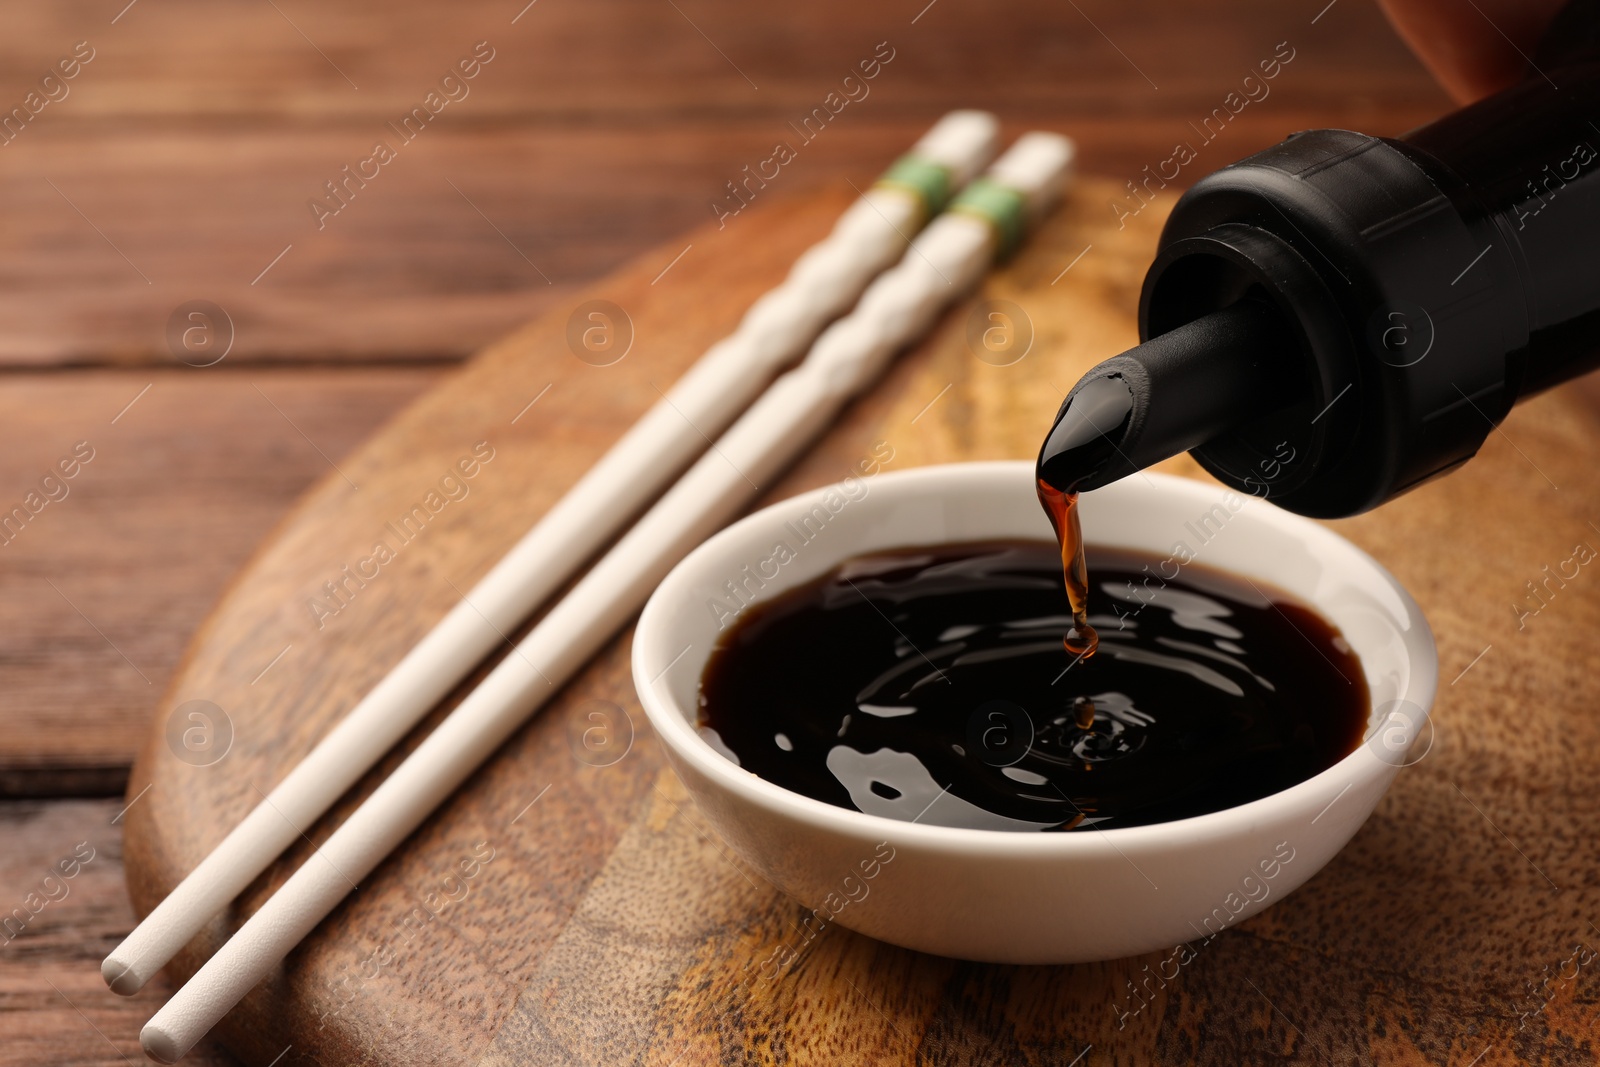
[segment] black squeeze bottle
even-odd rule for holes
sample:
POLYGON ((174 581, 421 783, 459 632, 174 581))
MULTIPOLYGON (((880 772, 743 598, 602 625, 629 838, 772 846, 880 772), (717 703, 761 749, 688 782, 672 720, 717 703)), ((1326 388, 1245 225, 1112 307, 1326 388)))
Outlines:
POLYGON ((1064 492, 1095 488, 1186 449, 1220 481, 1305 515, 1331 518, 1365 511, 1470 459, 1515 402, 1600 365, 1600 0, 1574 0, 1556 19, 1521 83, 1395 140, 1338 130, 1307 131, 1200 180, 1177 202, 1144 283, 1138 317, 1143 344, 1094 368, 1068 395, 1039 456, 1039 478, 1064 492))

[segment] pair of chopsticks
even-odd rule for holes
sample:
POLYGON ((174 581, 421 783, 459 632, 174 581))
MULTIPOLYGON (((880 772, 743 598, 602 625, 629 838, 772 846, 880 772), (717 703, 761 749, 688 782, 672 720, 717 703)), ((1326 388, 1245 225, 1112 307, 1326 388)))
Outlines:
POLYGON ((584 561, 587 547, 615 532, 628 512, 660 492, 668 478, 705 446, 698 429, 732 425, 463 701, 147 1024, 140 1039, 149 1056, 168 1064, 179 1059, 623 625, 678 560, 747 505, 754 488, 778 472, 954 300, 967 292, 1057 198, 1070 170, 1073 146, 1063 137, 1035 132, 1024 136, 980 178, 966 182, 993 153, 997 126, 989 114, 966 111, 949 114, 842 217, 828 238, 801 257, 782 286, 758 300, 732 336, 715 346, 598 463, 103 962, 103 975, 116 993, 134 993, 365 773, 584 561), (805 360, 760 392, 774 373, 804 351, 805 360))

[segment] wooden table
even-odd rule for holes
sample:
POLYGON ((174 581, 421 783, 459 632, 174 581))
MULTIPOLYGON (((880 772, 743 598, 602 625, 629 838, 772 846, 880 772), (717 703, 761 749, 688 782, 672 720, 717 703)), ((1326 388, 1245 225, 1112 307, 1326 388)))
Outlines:
MULTIPOLYGON (((296 496, 390 415, 472 351, 627 259, 713 218, 725 188, 885 40, 894 54, 864 98, 840 114, 773 183, 772 197, 869 181, 884 159, 950 106, 991 107, 1012 131, 1043 125, 1074 135, 1084 170, 1126 181, 1156 162, 1283 40, 1296 51, 1267 98, 1246 108, 1193 168, 1198 174, 1310 125, 1399 133, 1447 107, 1444 99, 1365 2, 1287 7, 1259 0, 1203 11, 1150 3, 861 5, 829 2, 756 8, 728 2, 371 4, 327 10, 287 0, 262 6, 115 2, 10 12, 0 48, 0 102, 19 104, 60 58, 78 54, 76 73, 1 151, 0 294, 0 511, 22 504, 49 468, 76 449, 93 457, 0 551, 0 911, 21 903, 50 865, 83 843, 95 853, 79 879, 0 951, 0 1062, 137 1063, 137 1029, 169 990, 157 984, 130 1002, 104 994, 97 961, 133 922, 119 864, 122 793, 133 752, 192 632, 229 579, 296 496), (345 179, 408 112, 477 46, 477 75, 369 181, 345 179), (202 299, 223 308, 232 327, 176 344, 173 314, 202 299), (323 183, 346 181, 336 201, 323 183)), ((229 1062, 219 1050, 203 1048, 193 1062, 229 1062)))

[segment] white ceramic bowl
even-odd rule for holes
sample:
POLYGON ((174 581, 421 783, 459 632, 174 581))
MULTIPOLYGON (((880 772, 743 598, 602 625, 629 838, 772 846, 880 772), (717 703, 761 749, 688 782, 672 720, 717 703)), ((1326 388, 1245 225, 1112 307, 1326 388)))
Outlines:
POLYGON ((789 499, 748 517, 704 542, 667 576, 645 607, 633 640, 633 675, 642 704, 674 768, 717 831, 748 864, 817 914, 808 929, 834 922, 893 944, 957 958, 1014 963, 1063 963, 1117 958, 1194 941, 1240 921, 1307 881, 1355 834, 1406 759, 1436 693, 1437 661, 1432 635, 1415 602, 1375 560, 1320 525, 1215 485, 1158 475, 1133 477, 1083 497, 1081 522, 1089 542, 1145 549, 1166 558, 1181 541, 1205 564, 1272 583, 1311 604, 1340 629, 1361 659, 1374 706, 1367 743, 1327 770, 1282 792, 1235 808, 1163 824, 1070 833, 1001 832, 913 824, 849 810, 805 797, 758 778, 719 753, 696 730, 699 678, 720 631, 712 598, 727 600, 730 580, 763 600, 823 574, 849 557, 876 550, 996 538, 1052 538, 1036 496, 1032 462, 1001 462, 940 466, 890 473, 789 499), (761 568, 780 539, 798 548, 794 560, 761 568), (802 546, 792 531, 808 514, 819 531, 802 546))

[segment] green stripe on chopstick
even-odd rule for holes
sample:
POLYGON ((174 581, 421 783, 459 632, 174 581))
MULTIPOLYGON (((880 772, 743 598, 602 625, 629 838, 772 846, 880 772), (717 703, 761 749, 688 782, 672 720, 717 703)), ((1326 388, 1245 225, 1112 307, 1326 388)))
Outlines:
POLYGON ((1020 243, 1024 233, 1026 213, 1026 198, 1019 192, 987 178, 979 177, 966 186, 950 206, 949 210, 975 216, 991 225, 997 236, 997 258, 1006 258, 1020 243))
POLYGON ((951 177, 948 168, 913 154, 907 154, 898 159, 875 183, 876 187, 894 189, 910 195, 919 204, 924 220, 941 211, 949 200, 951 193, 951 177))

